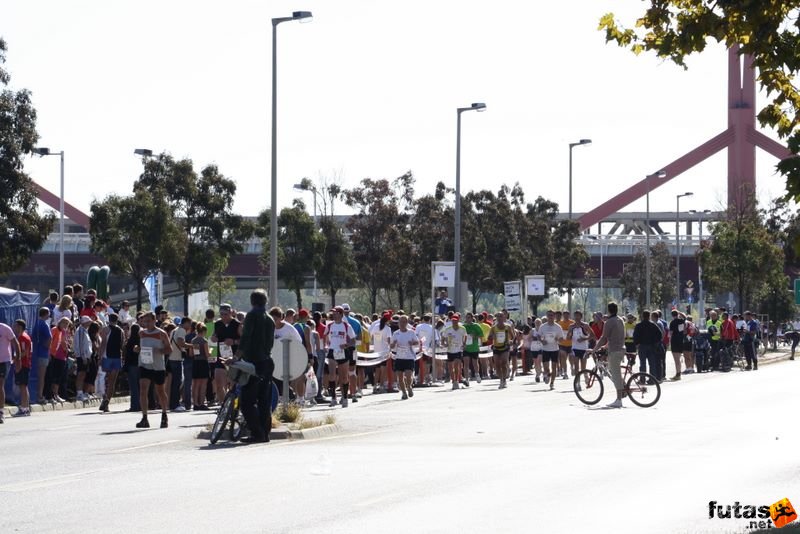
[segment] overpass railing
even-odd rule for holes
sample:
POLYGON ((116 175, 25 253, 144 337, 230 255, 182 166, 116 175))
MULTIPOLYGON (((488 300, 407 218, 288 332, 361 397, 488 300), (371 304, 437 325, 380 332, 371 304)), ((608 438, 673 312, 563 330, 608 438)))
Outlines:
MULTIPOLYGON (((646 237, 642 235, 599 235, 583 234, 576 240, 582 244, 591 256, 632 256, 645 249, 647 241, 646 237)), ((698 235, 680 237, 680 252, 682 257, 694 256, 699 248, 701 240, 698 235)), ((650 235, 650 247, 654 246, 660 242, 666 244, 673 257, 677 252, 676 240, 674 235, 657 235, 650 235)), ((704 236, 703 241, 708 240, 709 236, 704 236)))

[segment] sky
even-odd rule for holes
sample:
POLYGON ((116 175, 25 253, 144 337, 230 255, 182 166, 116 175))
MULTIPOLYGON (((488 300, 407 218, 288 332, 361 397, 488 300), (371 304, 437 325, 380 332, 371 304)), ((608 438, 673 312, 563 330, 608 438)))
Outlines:
MULTIPOLYGON (((610 10, 630 26, 647 3, 636 0, 562 0, 554 3, 495 0, 430 1, 308 0, 287 1, 125 0, 3 0, 0 4, 0 34, 8 44, 6 67, 12 75, 11 88, 32 90, 41 145, 66 152, 66 200, 88 213, 90 202, 113 193, 129 194, 143 164, 132 152, 138 147, 193 159, 197 170, 212 162, 238 184, 235 211, 252 216, 270 205, 271 18, 306 9, 315 15, 311 23, 287 22, 278 27, 278 206, 288 206, 299 194, 291 187, 304 177, 336 179, 348 189, 364 178, 395 178, 410 170, 417 179, 416 194, 432 193, 438 180, 455 186, 456 108, 485 101, 488 111, 462 115, 462 192, 520 182, 529 201, 541 195, 568 209, 568 143, 589 137, 594 143, 574 149, 573 212, 588 211, 727 128, 727 64, 725 48, 716 44, 689 61, 688 71, 649 55, 637 56, 606 42, 597 28, 599 18, 610 10)), ((652 211, 675 211, 675 194, 691 191, 695 196, 682 200, 682 209, 720 209, 726 197, 726 156, 724 151, 652 192, 652 211)), ((759 150, 757 157, 758 196, 763 203, 784 192, 784 179, 774 171, 777 160, 759 150)), ((58 158, 29 158, 25 170, 42 185, 58 193, 58 158)), ((643 198, 622 211, 644 211, 643 198)))

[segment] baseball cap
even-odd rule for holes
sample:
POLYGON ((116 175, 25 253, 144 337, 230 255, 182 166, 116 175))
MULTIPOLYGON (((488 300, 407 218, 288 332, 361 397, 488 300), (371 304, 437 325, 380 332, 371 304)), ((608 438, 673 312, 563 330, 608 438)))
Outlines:
POLYGON ((337 306, 333 308, 332 307, 331 312, 335 312, 342 313, 344 312, 344 310, 342 306, 337 306))
POLYGON ((298 313, 298 315, 301 317, 307 317, 309 316, 309 312, 307 309, 303 308, 302 307, 298 313))
POLYGON ((344 312, 348 312, 351 311, 350 305, 348 303, 344 303, 341 307, 344 312))
POLYGON ((91 323, 92 321, 91 317, 87 316, 88 315, 84 315, 80 317, 80 323, 82 324, 87 323, 91 323))

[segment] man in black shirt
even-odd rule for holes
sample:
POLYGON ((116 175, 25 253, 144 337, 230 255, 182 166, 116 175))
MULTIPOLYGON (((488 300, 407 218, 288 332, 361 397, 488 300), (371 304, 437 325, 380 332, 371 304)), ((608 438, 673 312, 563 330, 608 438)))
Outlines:
POLYGON ((658 379, 662 374, 661 361, 658 349, 662 339, 661 331, 655 323, 651 322, 650 318, 651 314, 647 309, 641 313, 641 321, 634 327, 633 340, 638 349, 639 361, 639 372, 647 372, 648 365, 650 374, 658 379))
POLYGON ((685 330, 686 324, 686 315, 677 310, 671 310, 672 320, 669 325, 670 337, 670 349, 672 353, 675 364, 676 374, 671 380, 676 381, 681 379, 681 358, 683 351, 686 334, 685 330))
POLYGON ((254 365, 256 376, 252 376, 241 392, 241 409, 251 433, 250 437, 242 440, 246 442, 268 442, 271 428, 271 413, 272 379, 274 364, 271 354, 275 336, 275 323, 266 310, 267 296, 264 290, 256 290, 250 296, 252 308, 245 318, 241 339, 239 356, 244 360, 254 365))
POLYGON ((214 388, 217 402, 221 403, 224 398, 226 392, 225 390, 228 382, 225 367, 222 362, 222 358, 231 358, 238 350, 238 346, 241 333, 241 324, 234 318, 231 306, 223 303, 220 307, 220 319, 214 323, 214 331, 210 341, 216 345, 217 359, 213 366, 214 368, 214 388))

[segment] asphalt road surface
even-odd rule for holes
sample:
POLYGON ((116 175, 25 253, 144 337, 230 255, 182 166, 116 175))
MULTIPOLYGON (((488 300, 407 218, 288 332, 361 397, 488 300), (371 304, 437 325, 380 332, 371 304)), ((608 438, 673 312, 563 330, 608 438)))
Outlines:
POLYGON ((513 532, 616 533, 747 532, 749 519, 709 519, 709 503, 767 505, 786 497, 800 507, 799 363, 785 361, 763 366, 759 371, 685 376, 683 382, 663 384, 661 401, 654 408, 603 409, 613 399, 609 392, 598 407, 586 408, 576 399, 569 380, 558 380, 555 392, 527 377, 519 377, 502 391, 493 380, 456 392, 447 387, 421 389, 407 402, 397 394, 369 395, 348 409, 320 407, 306 411, 307 419, 333 412, 342 431, 322 439, 253 445, 223 444, 214 447, 194 436, 214 417, 213 413, 193 412, 170 415, 170 429, 134 430, 138 415, 125 413, 102 414, 95 409, 46 413, 9 420, 0 428, 0 533, 168 532, 178 533, 429 532, 513 532))

